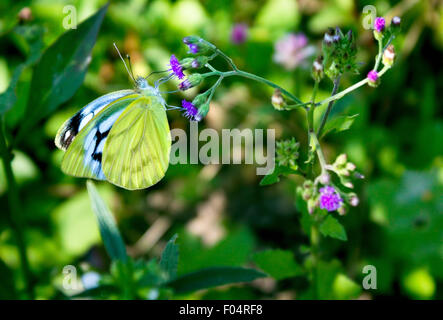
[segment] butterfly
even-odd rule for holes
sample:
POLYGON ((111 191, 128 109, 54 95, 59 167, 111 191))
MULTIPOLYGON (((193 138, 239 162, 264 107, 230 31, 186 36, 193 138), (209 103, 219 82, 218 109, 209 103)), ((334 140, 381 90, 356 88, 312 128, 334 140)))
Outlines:
POLYGON ((171 144, 170 131, 166 113, 167 105, 157 86, 151 87, 146 78, 140 77, 135 78, 129 71, 122 57, 126 68, 135 83, 135 88, 131 90, 121 90, 106 94, 89 103, 63 124, 58 131, 54 141, 58 148, 65 151, 61 166, 62 171, 69 175, 108 181, 113 184, 126 189, 134 190, 147 188, 155 184, 163 178, 168 167, 171 144))

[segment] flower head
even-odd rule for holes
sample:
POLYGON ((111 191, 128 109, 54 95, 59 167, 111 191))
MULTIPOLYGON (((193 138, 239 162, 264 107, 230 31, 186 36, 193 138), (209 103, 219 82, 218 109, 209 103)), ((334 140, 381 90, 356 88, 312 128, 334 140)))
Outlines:
POLYGON ((383 32, 383 31, 385 28, 385 19, 382 17, 377 17, 374 22, 374 29, 378 32, 383 32))
POLYGON ((368 83, 369 85, 374 87, 378 85, 377 84, 379 79, 378 73, 374 70, 371 70, 367 75, 367 77, 369 81, 368 83))
POLYGON ((233 44, 241 44, 245 42, 246 41, 248 28, 246 24, 242 23, 237 23, 239 24, 235 24, 231 32, 231 40, 233 44))
POLYGON ((343 201, 342 199, 338 193, 334 188, 330 186, 327 186, 320 189, 319 205, 321 209, 325 209, 328 211, 334 211, 338 209, 342 206, 343 201))
POLYGON ((203 81, 203 77, 202 75, 198 73, 194 73, 187 77, 187 79, 186 79, 179 84, 179 89, 183 91, 187 90, 193 87, 198 85, 203 81))
POLYGON ((175 56, 176 55, 171 55, 169 64, 171 68, 168 70, 172 71, 171 75, 175 75, 178 79, 183 79, 185 76, 183 72, 183 67, 175 56))
POLYGON ((401 18, 397 16, 393 17, 393 18, 391 22, 391 24, 395 26, 399 26, 401 22, 401 18))
POLYGON ((198 114, 198 110, 193 103, 190 102, 186 100, 182 100, 182 107, 184 111, 184 116, 192 120, 199 121, 200 119, 199 115, 198 114))
POLYGON ((189 44, 188 46, 189 48, 189 52, 187 53, 190 53, 195 54, 199 52, 199 49, 197 44, 189 44))
POLYGON ((275 47, 275 52, 273 58, 275 62, 284 66, 288 70, 292 70, 305 62, 306 58, 314 54, 315 49, 311 46, 308 46, 308 42, 306 36, 301 33, 297 34, 291 33, 285 36, 276 42, 275 47))

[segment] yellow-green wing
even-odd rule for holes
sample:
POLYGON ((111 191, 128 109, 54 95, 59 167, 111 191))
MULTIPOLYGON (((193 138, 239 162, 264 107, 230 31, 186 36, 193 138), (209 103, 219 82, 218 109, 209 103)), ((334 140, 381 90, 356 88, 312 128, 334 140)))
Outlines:
POLYGON ((67 174, 78 177, 83 177, 92 178, 100 180, 106 180, 102 170, 102 151, 112 126, 125 109, 133 102, 140 98, 140 94, 134 93, 115 100, 110 103, 99 112, 83 127, 70 144, 64 155, 62 162, 62 171, 67 174))
POLYGON ((141 97, 132 103, 120 116, 113 126, 106 141, 103 153, 103 157, 102 168, 107 180, 116 185, 130 190, 141 189, 149 187, 153 185, 163 178, 168 167, 169 163, 169 156, 171 145, 170 131, 164 106, 154 97, 141 97))

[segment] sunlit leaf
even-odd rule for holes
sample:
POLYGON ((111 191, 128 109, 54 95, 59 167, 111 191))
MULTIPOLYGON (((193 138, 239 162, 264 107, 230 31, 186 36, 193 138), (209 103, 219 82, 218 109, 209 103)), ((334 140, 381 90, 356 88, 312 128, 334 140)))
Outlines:
POLYGON ((20 132, 19 137, 40 119, 46 115, 52 112, 61 104, 65 102, 72 97, 82 83, 91 59, 91 52, 96 40, 97 35, 107 9, 108 3, 95 14, 76 27, 78 28, 67 31, 63 34, 44 52, 33 73, 25 121, 20 132))
POLYGON ((91 201, 92 207, 98 221, 100 233, 104 244, 107 251, 112 260, 117 260, 126 261, 127 259, 126 249, 123 241, 119 232, 112 214, 100 196, 92 181, 87 181, 87 187, 91 201))
POLYGON ((325 124, 322 135, 323 136, 331 132, 339 132, 347 130, 351 127, 355 119, 358 115, 359 114, 354 114, 356 115, 348 116, 339 116, 330 120, 325 124))
POLYGON ((328 215, 326 219, 321 223, 320 228, 320 232, 325 236, 330 236, 330 237, 345 241, 347 240, 347 237, 346 232, 343 226, 339 223, 337 219, 336 219, 330 215, 328 215))

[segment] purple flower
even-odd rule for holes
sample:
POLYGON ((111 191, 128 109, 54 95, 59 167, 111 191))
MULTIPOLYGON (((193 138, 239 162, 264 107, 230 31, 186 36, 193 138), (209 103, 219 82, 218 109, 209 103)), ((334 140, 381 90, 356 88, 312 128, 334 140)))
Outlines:
POLYGON ((180 90, 184 91, 190 89, 192 86, 190 81, 188 80, 190 79, 186 79, 180 83, 179 86, 178 86, 180 90))
POLYGON ((284 66, 288 70, 293 70, 298 66, 305 62, 306 58, 314 54, 315 48, 307 45, 308 41, 305 35, 301 33, 297 34, 291 33, 278 40, 275 44, 275 52, 273 58, 275 62, 284 66))
POLYGON ((186 100, 182 100, 182 105, 184 112, 184 116, 189 119, 199 121, 198 109, 194 106, 194 104, 186 100))
POLYGON ((367 75, 368 80, 374 83, 379 79, 378 74, 375 70, 371 70, 367 75))
POLYGON ((199 48, 197 44, 187 44, 189 48, 190 49, 188 53, 190 53, 195 54, 199 52, 199 48))
POLYGON ((377 17, 374 22, 374 29, 378 32, 382 32, 385 28, 385 19, 382 17, 377 17))
POLYGON ((176 76, 179 79, 183 79, 185 76, 183 72, 183 69, 180 63, 176 57, 174 56, 176 55, 171 55, 170 60, 170 64, 169 64, 171 68, 168 70, 172 71, 172 74, 176 76))
POLYGON ((242 23, 237 23, 239 24, 235 24, 231 32, 231 39, 232 43, 237 45, 241 44, 245 42, 247 37, 248 26, 246 24, 242 23))
POLYGON ((340 196, 336 190, 332 187, 331 186, 327 186, 325 187, 324 187, 319 190, 320 192, 319 205, 321 209, 325 209, 330 212, 330 211, 334 211, 340 208, 343 202, 342 198, 340 196))

